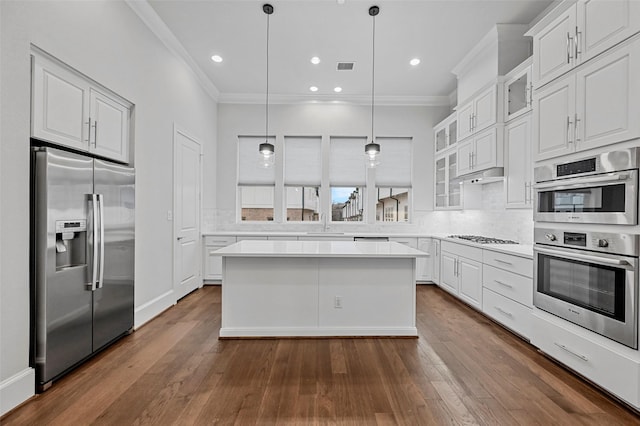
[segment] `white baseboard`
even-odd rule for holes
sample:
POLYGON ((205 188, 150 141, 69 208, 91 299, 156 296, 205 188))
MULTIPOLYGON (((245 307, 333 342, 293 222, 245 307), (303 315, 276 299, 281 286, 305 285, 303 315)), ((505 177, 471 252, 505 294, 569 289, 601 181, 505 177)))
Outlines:
POLYGON ((266 327, 262 328, 246 327, 221 327, 219 337, 351 337, 355 336, 390 337, 417 337, 417 327, 406 327, 320 327, 316 328, 310 327, 305 328, 301 327, 266 327))
POLYGON ((32 368, 28 368, 0 382, 0 416, 3 415, 35 395, 35 370, 32 368))
POLYGON ((134 314, 134 329, 137 329, 176 303, 176 299, 173 290, 169 290, 169 291, 136 308, 134 314))

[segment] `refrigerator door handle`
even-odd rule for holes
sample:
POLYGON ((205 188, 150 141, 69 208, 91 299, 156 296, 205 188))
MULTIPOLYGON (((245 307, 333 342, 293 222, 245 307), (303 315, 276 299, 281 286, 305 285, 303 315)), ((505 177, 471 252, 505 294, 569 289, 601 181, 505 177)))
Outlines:
POLYGON ((98 235, 98 205, 97 194, 90 194, 88 195, 92 212, 91 235, 91 239, 90 244, 88 241, 89 250, 92 254, 91 263, 91 271, 90 273, 91 281, 86 284, 87 290, 95 291, 97 287, 98 275, 98 260, 99 256, 98 235))
POLYGON ((99 276, 97 286, 97 288, 103 288, 104 270, 105 247, 104 238, 105 233, 104 226, 104 199, 103 194, 97 194, 97 197, 99 206, 100 228, 99 226, 100 246, 99 248, 100 252, 100 259, 99 276))

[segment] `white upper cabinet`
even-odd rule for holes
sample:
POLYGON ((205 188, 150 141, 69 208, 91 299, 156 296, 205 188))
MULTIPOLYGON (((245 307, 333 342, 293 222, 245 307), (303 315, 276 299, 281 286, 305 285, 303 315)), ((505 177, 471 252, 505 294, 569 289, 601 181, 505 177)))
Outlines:
POLYGON ((531 80, 532 64, 532 58, 530 57, 507 75, 505 76, 504 91, 504 121, 508 121, 528 112, 531 111, 532 105, 533 85, 531 80))
POLYGON ((538 87, 558 77, 571 69, 574 65, 574 37, 576 25, 576 14, 574 6, 558 17, 541 31, 533 36, 533 52, 534 58, 533 77, 534 85, 538 87))
POLYGON ((89 83, 76 74, 52 61, 39 57, 34 57, 32 63, 32 116, 31 120, 33 137, 62 144, 69 147, 81 150, 88 150, 88 123, 85 119, 88 115, 89 106, 88 101, 89 83))
POLYGON ((129 135, 129 108, 113 98, 92 88, 90 91, 90 96, 91 126, 89 134, 89 150, 98 155, 126 162, 127 161, 129 145, 128 141, 129 135))
POLYGON ((32 57, 32 137, 122 162, 128 162, 130 121, 130 104, 116 95, 104 89, 75 71, 43 55, 37 54, 32 57))
POLYGON ((508 123, 505 128, 505 149, 506 153, 505 170, 505 176, 506 208, 527 208, 532 206, 532 172, 531 149, 531 114, 527 114, 519 118, 508 123))
POLYGON ((458 165, 457 174, 460 176, 473 172, 484 170, 493 167, 502 166, 502 139, 498 134, 498 126, 495 126, 477 134, 460 144, 458 148, 458 165))
POLYGON ((457 115, 455 112, 434 127, 435 137, 435 152, 438 153, 456 144, 458 139, 457 136, 457 115))
POLYGON ((534 135, 536 160, 543 160, 578 151, 599 147, 640 137, 640 122, 637 118, 640 114, 640 81, 637 76, 640 75, 640 39, 635 39, 620 45, 586 64, 576 72, 559 79, 537 91, 534 97, 534 135))
POLYGON ((471 100, 458 109, 458 139, 462 140, 469 136, 474 134, 496 123, 497 119, 497 104, 496 85, 490 85, 492 86, 480 93, 471 100))
POLYGON ((580 0, 576 3, 566 2, 559 7, 560 12, 550 12, 555 17, 549 21, 544 19, 527 34, 533 35, 534 49, 534 60, 533 77, 535 88, 546 84, 570 70, 630 37, 640 30, 640 3, 636 0, 580 0))

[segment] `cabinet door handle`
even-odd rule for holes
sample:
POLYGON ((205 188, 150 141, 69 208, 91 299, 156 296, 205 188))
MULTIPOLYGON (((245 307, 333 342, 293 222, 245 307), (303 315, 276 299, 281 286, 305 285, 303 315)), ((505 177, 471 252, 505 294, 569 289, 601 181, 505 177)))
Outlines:
POLYGON ((512 266, 514 265, 510 262, 499 259, 494 259, 494 261, 510 266, 512 266))
POLYGON ((86 141, 89 145, 91 142, 91 137, 90 139, 91 131, 91 119, 89 116, 87 123, 86 121, 87 127, 87 137, 86 141))
POLYGON ((576 35, 574 40, 575 48, 575 52, 574 56, 576 60, 578 59, 578 55, 582 53, 580 49, 580 40, 582 33, 581 31, 580 33, 578 26, 576 26, 576 35))
POLYGON ((578 118, 578 114, 576 113, 574 117, 574 138, 575 142, 581 141, 580 140, 578 130, 578 124, 581 120, 578 118))
POLYGON ((501 307, 494 306, 495 309, 499 312, 508 317, 513 318, 513 314, 500 308, 501 307))
POLYGON ((471 152, 469 152, 468 157, 468 168, 471 169, 472 165, 471 152))
POLYGON ((513 286, 507 283, 503 282, 499 280, 495 280, 494 278, 494 282, 496 282, 498 284, 508 288, 513 288, 513 286))
POLYGON ((554 344, 563 350, 586 362, 588 362, 588 358, 586 356, 579 354, 576 352, 566 347, 565 345, 554 342, 554 344))
POLYGON ((571 140, 570 132, 572 124, 571 117, 567 116, 567 143, 573 143, 572 138, 571 140))
POLYGON ((570 64, 573 57, 571 55, 571 46, 573 38, 574 37, 571 37, 569 32, 567 32, 566 48, 567 58, 567 64, 570 64))
POLYGON ((97 132, 98 124, 97 119, 92 126, 94 129, 94 140, 93 142, 94 146, 97 145, 97 132))
POLYGON ((529 106, 532 107, 533 101, 533 82, 529 83, 529 106))
POLYGON ((469 117, 469 128, 468 126, 470 133, 472 130, 472 121, 473 117, 472 113, 469 117))

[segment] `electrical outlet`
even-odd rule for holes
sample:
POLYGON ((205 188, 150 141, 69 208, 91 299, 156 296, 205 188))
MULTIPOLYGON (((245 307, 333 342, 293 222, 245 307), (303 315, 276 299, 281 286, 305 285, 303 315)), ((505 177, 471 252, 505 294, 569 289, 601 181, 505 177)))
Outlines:
POLYGON ((167 220, 169 221, 173 220, 173 212, 170 210, 168 210, 167 213, 167 220))
POLYGON ((342 302, 342 296, 335 296, 334 303, 334 308, 339 309, 340 309, 343 307, 342 302))

